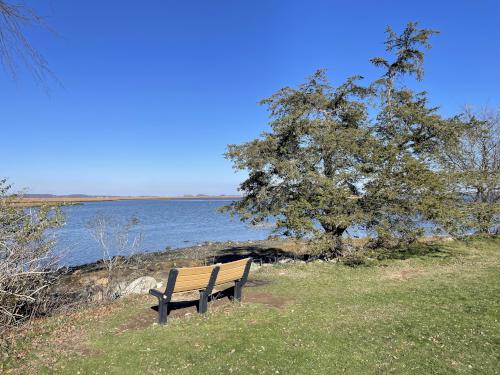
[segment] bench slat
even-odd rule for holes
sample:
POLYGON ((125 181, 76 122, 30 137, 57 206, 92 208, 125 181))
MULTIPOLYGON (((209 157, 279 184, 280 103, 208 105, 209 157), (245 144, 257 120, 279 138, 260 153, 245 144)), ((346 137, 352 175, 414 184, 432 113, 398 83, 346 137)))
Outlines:
POLYGON ((241 277, 245 269, 244 267, 238 267, 240 268, 235 268, 228 270, 219 270, 218 278, 227 276, 231 277, 233 276, 237 278, 239 274, 241 277))
POLYGON ((215 266, 210 265, 212 266, 191 267, 182 268, 178 268, 178 277, 183 276, 195 275, 204 274, 210 274, 215 266))
POLYGON ((220 270, 216 280, 216 285, 218 285, 224 283, 241 279, 243 275, 244 271, 244 267, 240 267, 242 268, 237 268, 227 271, 226 271, 221 272, 220 270))
POLYGON ((247 258, 227 263, 219 264, 218 264, 220 268, 220 271, 230 270, 230 269, 242 267, 243 268, 245 267, 248 261, 248 258, 247 258))
POLYGON ((237 277, 228 277, 218 278, 216 282, 215 281, 215 285, 220 285, 226 283, 232 282, 240 279, 241 277, 241 275, 237 277))
POLYGON ((181 281, 176 283, 174 288, 174 292, 179 292, 195 290, 204 289, 206 288, 209 281, 210 276, 209 275, 206 279, 190 280, 181 281))
POLYGON ((201 274, 197 275, 181 276, 177 277, 177 283, 181 282, 203 280, 209 280, 211 274, 201 274))

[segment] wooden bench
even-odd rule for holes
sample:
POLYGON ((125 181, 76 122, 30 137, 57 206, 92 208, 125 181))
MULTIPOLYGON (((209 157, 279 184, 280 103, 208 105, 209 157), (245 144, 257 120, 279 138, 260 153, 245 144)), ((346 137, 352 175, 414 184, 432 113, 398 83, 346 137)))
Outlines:
POLYGON ((201 315, 206 312, 208 308, 208 300, 212 293, 214 287, 224 284, 234 282, 234 292, 233 296, 234 300, 241 301, 242 289, 247 280, 252 258, 247 258, 236 261, 209 266, 182 268, 172 268, 169 273, 166 288, 164 292, 154 289, 150 289, 149 294, 158 298, 159 324, 166 324, 170 304, 173 293, 199 290, 200 295, 198 306, 198 311, 201 315))

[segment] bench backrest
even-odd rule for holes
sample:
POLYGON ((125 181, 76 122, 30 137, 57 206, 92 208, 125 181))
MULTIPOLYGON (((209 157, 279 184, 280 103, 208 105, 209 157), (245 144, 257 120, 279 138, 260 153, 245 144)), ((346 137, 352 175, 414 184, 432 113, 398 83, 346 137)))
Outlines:
POLYGON ((177 276, 174 287, 173 292, 179 292, 195 290, 202 289, 206 288, 209 282, 214 266, 203 266, 201 267, 195 267, 181 268, 177 269, 177 276))
POLYGON ((249 270, 251 259, 247 258, 227 263, 208 266, 179 268, 172 269, 168 279, 166 294, 196 290, 201 290, 209 287, 210 291, 214 285, 218 285, 234 281, 240 280, 247 277, 249 270), (209 282, 213 273, 215 281, 209 282))
POLYGON ((248 271, 247 267, 249 267, 250 258, 243 259, 218 265, 219 267, 219 271, 216 280, 215 285, 218 285, 238 280, 242 279, 248 271))

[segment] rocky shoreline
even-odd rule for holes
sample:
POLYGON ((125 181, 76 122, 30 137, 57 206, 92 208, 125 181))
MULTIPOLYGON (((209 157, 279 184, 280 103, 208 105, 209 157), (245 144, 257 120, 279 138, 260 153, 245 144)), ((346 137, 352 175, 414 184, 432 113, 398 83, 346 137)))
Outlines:
MULTIPOLYGON (((228 262, 248 257, 253 257, 253 270, 265 264, 282 263, 293 261, 303 262, 318 259, 311 254, 306 242, 297 240, 272 237, 266 240, 246 241, 206 242, 202 244, 178 249, 167 249, 163 251, 135 254, 127 257, 121 256, 113 258, 113 267, 109 267, 109 262, 101 261, 66 268, 61 271, 60 285, 62 290, 77 294, 82 298, 103 299, 104 293, 110 293, 117 297, 134 293, 146 293, 151 288, 161 288, 165 285, 170 269, 174 267, 189 267, 228 262)), ((451 237, 424 237, 419 242, 449 241, 451 237)))
POLYGON ((296 259, 302 261, 308 259, 305 243, 293 240, 281 239, 269 239, 267 240, 237 242, 233 241, 219 242, 206 242, 202 244, 178 249, 167 249, 163 251, 137 254, 126 257, 118 257, 113 268, 109 269, 109 263, 101 260, 96 262, 66 268, 62 271, 61 284, 65 289, 80 290, 89 296, 101 293, 100 290, 112 287, 116 295, 124 295, 136 292, 142 293, 151 287, 160 287, 165 284, 170 269, 174 267, 187 267, 229 262, 251 256, 254 260, 254 270, 263 264, 296 259), (113 286, 109 285, 112 279, 113 286))

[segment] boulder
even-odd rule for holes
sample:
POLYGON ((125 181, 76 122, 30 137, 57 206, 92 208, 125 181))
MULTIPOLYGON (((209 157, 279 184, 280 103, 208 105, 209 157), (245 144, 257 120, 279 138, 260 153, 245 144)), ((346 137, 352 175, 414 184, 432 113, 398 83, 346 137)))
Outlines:
POLYGON ((157 287, 157 280, 152 277, 148 276, 144 276, 136 279, 126 286, 120 294, 124 296, 132 294, 148 294, 149 290, 157 287))
POLYGON ((257 270, 261 267, 260 264, 252 262, 250 268, 250 272, 256 271, 257 270))

